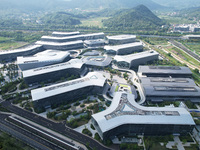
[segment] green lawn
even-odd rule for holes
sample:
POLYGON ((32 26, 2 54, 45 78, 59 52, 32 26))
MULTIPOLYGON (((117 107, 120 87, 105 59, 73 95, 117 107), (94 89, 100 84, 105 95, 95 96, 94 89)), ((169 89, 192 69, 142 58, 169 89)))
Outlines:
POLYGON ((192 24, 197 23, 195 21, 187 19, 182 17, 168 16, 164 15, 166 16, 160 15, 159 18, 163 19, 172 24, 192 24))
POLYGON ((81 23, 83 23, 79 26, 89 26, 100 27, 100 28, 104 27, 102 21, 104 19, 108 19, 108 17, 100 17, 98 18, 93 18, 85 20, 81 20, 81 23))
POLYGON ((174 54, 176 54, 183 59, 192 64, 198 67, 200 67, 200 62, 198 62, 198 61, 187 54, 179 49, 175 47, 174 47, 167 49, 173 52, 178 52, 174 54))
POLYGON ((4 42, 12 40, 11 38, 1 37, 0 38, 0 42, 4 42))
POLYGON ((18 48, 27 44, 26 42, 19 42, 10 41, 2 43, 0 41, 0 50, 7 50, 14 49, 18 48))
POLYGON ((145 41, 151 44, 152 45, 168 45, 168 40, 167 39, 159 38, 145 38, 145 41))
POLYGON ((182 42, 184 45, 192 51, 199 55, 200 55, 200 42, 182 42))

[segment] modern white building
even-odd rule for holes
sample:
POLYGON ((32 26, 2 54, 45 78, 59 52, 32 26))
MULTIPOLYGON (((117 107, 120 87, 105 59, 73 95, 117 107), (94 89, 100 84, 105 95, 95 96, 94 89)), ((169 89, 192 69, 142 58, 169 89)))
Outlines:
POLYGON ((119 45, 112 46, 108 45, 104 46, 104 50, 105 49, 107 54, 121 55, 125 55, 130 54, 136 52, 141 52, 143 49, 143 44, 140 42, 134 42, 136 43, 132 43, 119 45))
POLYGON ((41 83, 42 82, 54 81, 58 80, 62 77, 66 78, 72 75, 81 76, 85 75, 88 71, 81 59, 71 59, 70 61, 53 65, 46 66, 28 70, 23 71, 23 78, 27 84, 41 83))
POLYGON ((84 37, 81 35, 74 35, 72 36, 59 37, 49 36, 43 36, 41 37, 41 41, 52 42, 56 42, 61 43, 73 41, 84 40, 84 37))
POLYGON ((96 33, 86 34, 80 35, 84 37, 84 40, 91 40, 100 39, 104 39, 105 38, 105 34, 102 32, 98 33, 96 33))
POLYGON ((140 78, 140 81, 146 97, 146 100, 154 102, 171 101, 184 101, 189 100, 193 102, 199 102, 200 100, 200 89, 195 83, 192 79, 186 78, 173 78, 169 77, 165 78, 161 77, 144 77, 140 78))
POLYGON ((47 51, 40 52, 32 56, 23 57, 17 57, 17 63, 19 67, 22 71, 31 69, 45 66, 60 63, 66 61, 70 59, 70 53, 65 51, 49 50, 45 50, 47 51))
POLYGON ((109 44, 114 45, 124 44, 128 43, 132 43, 136 41, 136 35, 117 35, 113 36, 107 36, 108 42, 109 44))
POLYGON ((102 33, 100 33, 84 34, 68 36, 64 36, 60 37, 56 36, 43 36, 41 37, 41 41, 52 42, 56 42, 60 43, 73 41, 84 40, 82 41, 87 40, 91 40, 100 39, 104 39, 105 37, 104 33, 100 32, 102 33))
POLYGON ((190 78, 192 77, 192 73, 191 71, 188 67, 172 66, 139 66, 138 69, 138 73, 136 73, 140 76, 138 77, 165 77, 182 78, 190 78))
POLYGON ((105 44, 105 40, 103 39, 98 39, 96 40, 85 40, 84 43, 85 47, 89 47, 87 48, 94 47, 103 47, 105 44))
POLYGON ((103 67, 101 68, 109 66, 111 64, 112 60, 112 58, 108 56, 88 56, 90 57, 86 57, 82 59, 83 61, 86 65, 86 66, 91 67, 103 67))
POLYGON ((62 43, 54 42, 38 41, 35 43, 41 45, 46 49, 50 49, 61 50, 71 50, 76 49, 83 48, 83 41, 81 40, 77 40, 79 41, 64 42, 62 43))
POLYGON ((182 37, 185 39, 190 39, 188 40, 196 39, 200 39, 200 35, 187 35, 182 37))
POLYGON ((45 49, 41 46, 43 45, 33 45, 31 46, 30 46, 18 49, 12 50, 4 50, 0 51, 0 62, 7 61, 12 61, 16 60, 18 56, 28 56, 33 55, 45 49))
POLYGON ((76 32, 54 32, 53 31, 52 36, 57 37, 64 37, 71 36, 78 35, 81 33, 78 31, 76 32))
POLYGON ((123 136, 146 135, 165 135, 176 134, 185 135, 191 132, 195 126, 195 122, 194 122, 192 117, 188 111, 184 108, 158 107, 146 107, 142 106, 135 102, 135 98, 133 94, 120 92, 116 92, 110 107, 104 111, 100 112, 96 114, 92 115, 92 122, 95 128, 98 132, 102 140, 106 140, 113 137, 119 136, 123 136))
POLYGON ((69 103, 74 100, 76 101, 77 99, 83 96, 96 94, 102 94, 104 86, 106 82, 106 78, 104 78, 102 74, 95 72, 89 72, 87 75, 81 78, 53 85, 50 86, 37 89, 31 91, 32 99, 35 108, 36 107, 48 107, 54 104, 59 104, 65 102, 65 103, 69 103))
POLYGON ((182 25, 178 26, 175 26, 174 29, 175 32, 189 32, 190 30, 190 26, 188 25, 182 25))
POLYGON ((133 54, 129 55, 122 55, 124 56, 117 55, 114 57, 114 61, 113 61, 118 67, 123 68, 128 68, 137 67, 142 64, 156 60, 158 60, 159 55, 160 54, 155 51, 151 50, 152 51, 147 51, 133 54))

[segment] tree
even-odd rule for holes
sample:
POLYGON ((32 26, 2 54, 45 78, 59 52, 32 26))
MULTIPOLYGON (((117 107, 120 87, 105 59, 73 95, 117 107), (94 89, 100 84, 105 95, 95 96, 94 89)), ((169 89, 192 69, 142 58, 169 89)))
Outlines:
POLYGON ((123 77, 127 80, 128 79, 128 75, 126 71, 123 75, 123 77))
POLYGON ((195 73, 199 73, 199 71, 196 67, 194 70, 195 73))

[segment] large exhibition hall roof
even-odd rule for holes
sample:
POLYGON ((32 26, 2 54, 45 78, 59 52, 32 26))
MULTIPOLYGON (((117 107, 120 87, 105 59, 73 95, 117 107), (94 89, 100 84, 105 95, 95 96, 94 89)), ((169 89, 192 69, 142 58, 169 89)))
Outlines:
POLYGON ((21 57, 17 57, 17 64, 24 64, 33 63, 46 62, 51 61, 60 62, 64 60, 64 59, 70 55, 70 53, 66 51, 50 50, 46 50, 42 52, 40 52, 32 56, 21 57))
POLYGON ((76 68, 80 69, 83 65, 83 64, 82 60, 78 59, 71 59, 70 61, 63 63, 52 65, 47 66, 43 67, 41 67, 33 69, 23 71, 23 76, 24 78, 37 75, 44 74, 46 73, 58 71, 70 68, 76 68))
POLYGON ((135 102, 135 97, 133 94, 120 92, 116 92, 110 107, 104 111, 100 112, 91 116, 95 119, 103 133, 121 125, 128 124, 163 124, 190 125, 195 125, 193 119, 188 111, 184 108, 161 107, 146 107, 142 106, 135 102))
POLYGON ((103 87, 106 81, 106 77, 105 79, 102 74, 97 72, 90 72, 85 76, 81 78, 57 84, 46 87, 41 88, 37 89, 31 91, 32 99, 34 101, 46 98, 60 94, 64 93, 78 89, 85 88, 83 87, 87 88, 89 86, 96 86, 103 87))

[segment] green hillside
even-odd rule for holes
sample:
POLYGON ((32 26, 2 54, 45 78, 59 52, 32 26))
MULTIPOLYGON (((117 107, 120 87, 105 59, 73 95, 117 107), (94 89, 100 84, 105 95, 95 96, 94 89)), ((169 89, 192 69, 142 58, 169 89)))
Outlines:
POLYGON ((165 6, 162 6, 156 3, 151 0, 85 0, 84 2, 81 0, 72 0, 68 2, 68 6, 75 7, 75 8, 77 7, 82 9, 95 8, 127 8, 132 8, 142 4, 150 8, 151 9, 161 9, 165 6))
POLYGON ((154 2, 167 7, 172 7, 178 9, 188 8, 193 7, 199 7, 200 5, 200 1, 198 0, 151 0, 154 2))
POLYGON ((183 16, 183 17, 186 16, 189 18, 191 18, 191 19, 195 17, 196 18, 200 19, 200 7, 193 7, 195 8, 190 8, 181 10, 179 14, 183 16))
POLYGON ((162 25, 166 23, 165 22, 152 13, 147 7, 143 5, 140 5, 136 7, 135 8, 122 11, 120 12, 122 13, 118 14, 111 18, 103 21, 104 26, 115 29, 125 29, 146 30, 150 30, 158 28, 162 25))
POLYGON ((150 8, 151 9, 161 9, 164 7, 156 3, 151 0, 83 0, 42 0, 44 1, 36 0, 0 0, 1 4, 0 6, 0 10, 14 9, 18 10, 22 12, 28 12, 47 11, 58 11, 58 10, 62 11, 68 9, 73 9, 77 8, 90 10, 88 9, 97 9, 102 8, 100 9, 111 8, 131 8, 136 6, 142 4, 150 8))
POLYGON ((55 25, 76 25, 81 24, 80 20, 78 19, 73 15, 68 13, 62 12, 56 12, 58 13, 53 13, 45 15, 45 16, 40 19, 41 20, 43 24, 52 25, 50 24, 55 25))

